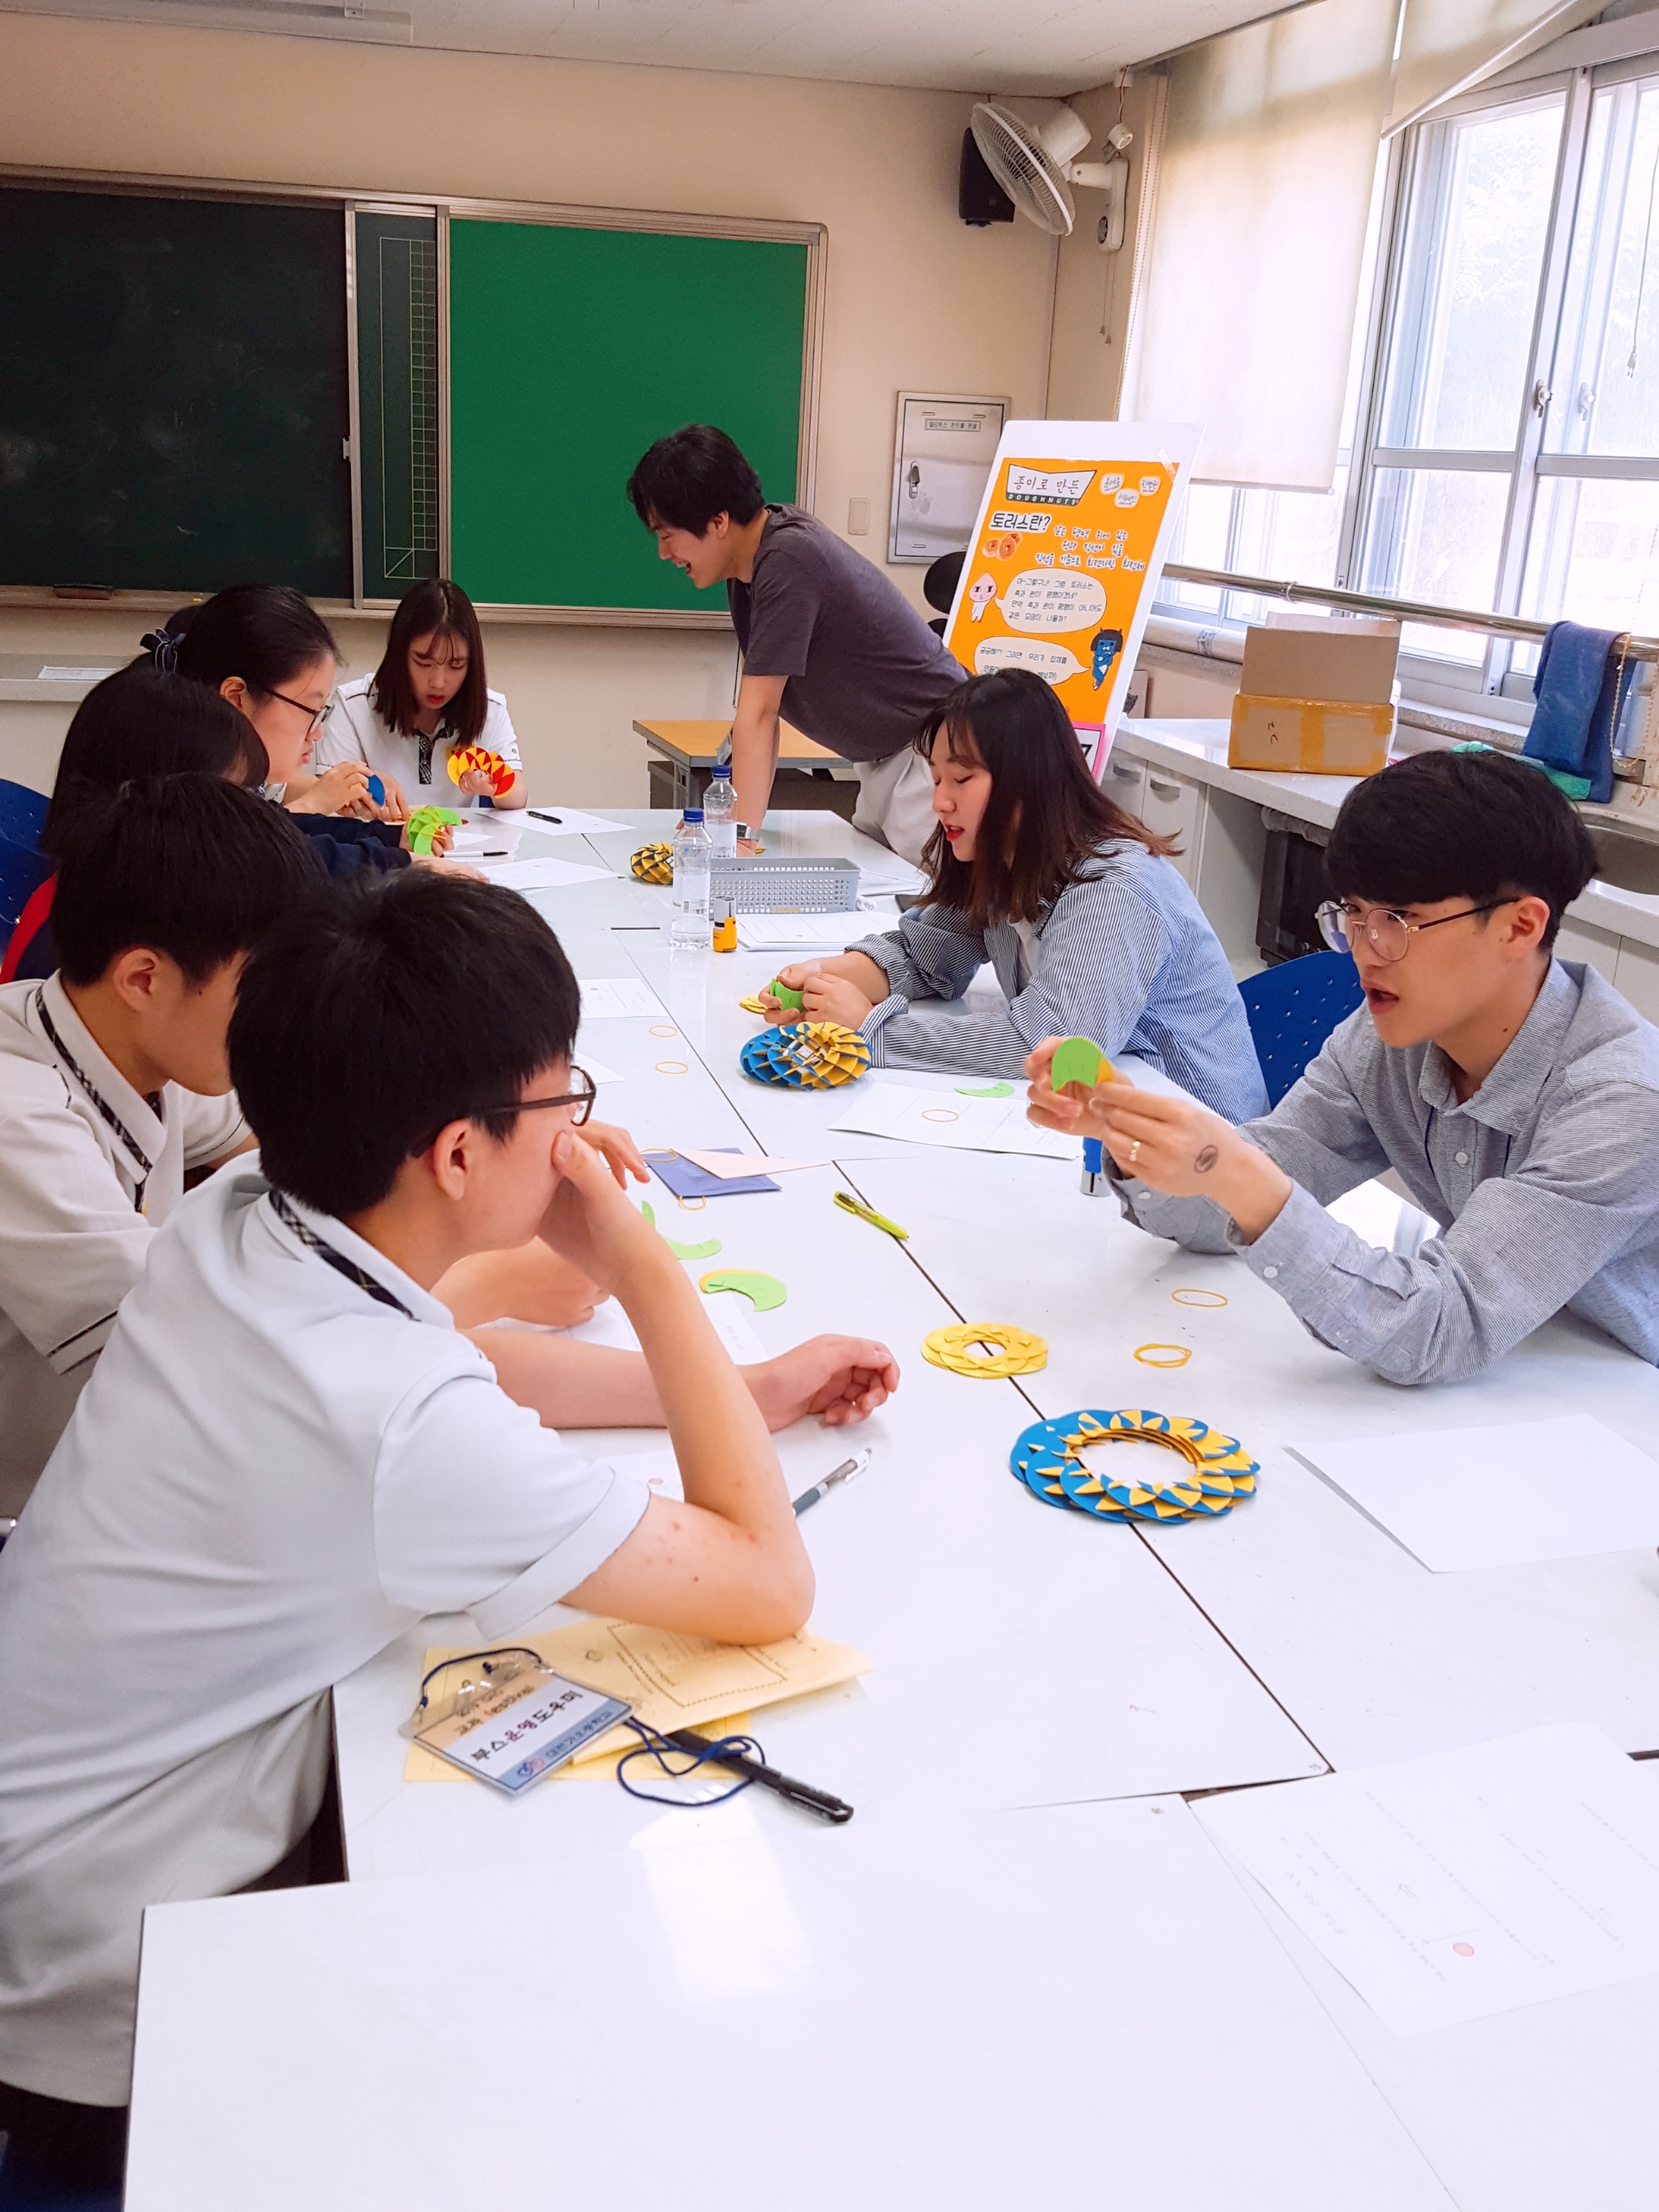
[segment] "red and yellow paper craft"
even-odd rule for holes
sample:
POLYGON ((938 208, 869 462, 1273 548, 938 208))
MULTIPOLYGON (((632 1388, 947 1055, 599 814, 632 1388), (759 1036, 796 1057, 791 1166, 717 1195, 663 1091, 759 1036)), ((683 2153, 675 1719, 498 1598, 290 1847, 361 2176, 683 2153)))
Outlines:
POLYGON ((451 751, 448 761, 448 772, 452 781, 458 785, 467 772, 480 772, 490 778, 493 794, 499 797, 513 783, 517 772, 499 755, 481 746, 475 745, 451 751))

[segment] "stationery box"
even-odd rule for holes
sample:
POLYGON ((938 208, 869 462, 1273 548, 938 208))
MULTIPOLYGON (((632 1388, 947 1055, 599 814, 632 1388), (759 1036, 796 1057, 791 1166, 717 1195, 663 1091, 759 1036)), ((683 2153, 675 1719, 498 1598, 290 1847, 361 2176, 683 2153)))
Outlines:
POLYGON ((1234 767, 1355 776, 1373 774, 1386 765, 1394 724, 1393 687, 1399 646, 1398 624, 1376 620, 1337 622, 1292 616, 1247 631, 1240 690, 1233 703, 1228 764, 1234 767))

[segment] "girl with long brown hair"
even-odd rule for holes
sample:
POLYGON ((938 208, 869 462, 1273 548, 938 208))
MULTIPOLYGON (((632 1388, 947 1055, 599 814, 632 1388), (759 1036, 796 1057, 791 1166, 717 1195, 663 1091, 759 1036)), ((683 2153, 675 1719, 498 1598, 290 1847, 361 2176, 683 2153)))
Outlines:
POLYGON ((922 858, 932 878, 925 901, 902 916, 895 930, 866 938, 836 958, 785 969, 782 981, 804 993, 805 1018, 839 1021, 867 1036, 876 1066, 957 1070, 1016 1078, 1029 1052, 1046 1037, 1089 1036, 1111 1058, 1155 1068, 1233 1122, 1265 1110, 1265 1090, 1241 999, 1219 943, 1183 876, 1169 863, 1174 845, 1114 804, 1090 777, 1065 711, 1050 686, 1030 671, 1009 669, 965 681, 928 717, 916 742, 931 766, 938 828, 922 858), (988 961, 1007 1004, 970 1011, 953 1006, 988 961))

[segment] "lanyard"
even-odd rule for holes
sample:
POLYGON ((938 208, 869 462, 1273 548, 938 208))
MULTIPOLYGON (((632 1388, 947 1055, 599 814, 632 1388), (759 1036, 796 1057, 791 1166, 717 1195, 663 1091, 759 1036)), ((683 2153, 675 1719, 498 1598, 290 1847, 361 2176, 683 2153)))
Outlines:
POLYGON ((338 1272, 378 1301, 412 1320, 416 1317, 393 1293, 346 1255, 337 1250, 299 1217, 281 1192, 273 1187, 269 1193, 274 1211, 299 1240, 338 1272))
POLYGON ((46 1009, 42 986, 32 1003, 44 1031, 57 1055, 126 1151, 138 1170, 139 1179, 135 1194, 135 1210, 143 1213, 146 1185, 154 1164, 68 1050, 46 1009))

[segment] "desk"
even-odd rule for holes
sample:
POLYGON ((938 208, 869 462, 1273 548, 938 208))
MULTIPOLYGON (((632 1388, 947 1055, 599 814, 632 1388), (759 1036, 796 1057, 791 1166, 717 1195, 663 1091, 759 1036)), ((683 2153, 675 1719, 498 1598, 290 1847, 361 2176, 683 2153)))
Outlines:
MULTIPOLYGON (((818 1577, 817 1626, 871 1656, 864 1681, 758 1718, 773 1757, 857 1804, 852 1828, 823 1833, 759 1791, 702 1814, 645 1807, 606 1782, 550 1782, 516 1805, 471 1783, 405 1785, 400 1738, 423 1646, 469 1636, 464 1618, 427 1622, 337 1688, 334 1703, 352 1882, 345 1889, 156 1908, 147 1918, 129 2202, 133 2212, 306 2204, 433 2212, 525 2197, 526 2139, 551 2144, 558 2187, 620 2205, 958 2206, 1145 2202, 1161 2212, 1457 2207, 1470 2212, 1647 2212, 1656 2147, 1646 2056, 1659 2025, 1659 1977, 1420 2038, 1393 2038, 1250 1887, 1229 1875, 1171 1793, 1248 1785, 1478 1740, 1551 1719, 1591 1718, 1630 1750, 1659 1746, 1659 1571, 1637 1554, 1433 1577, 1286 1454, 1287 1441, 1361 1427, 1400 1433, 1584 1407, 1649 1449, 1659 1375, 1584 1327, 1557 1320, 1470 1384, 1398 1390, 1310 1340, 1281 1302, 1233 1260, 1186 1257, 1082 1197, 1068 1162, 936 1151, 830 1132, 840 1100, 753 1084, 736 1064, 768 956, 671 953, 665 893, 627 878, 626 853, 665 821, 632 814, 617 831, 520 847, 603 861, 610 879, 535 895, 584 976, 641 975, 658 991, 666 1018, 590 1022, 581 1042, 622 1077, 601 1108, 652 1142, 734 1144, 836 1162, 782 1176, 779 1194, 722 1198, 683 1218, 658 1187, 658 1222, 721 1236, 723 1261, 780 1274, 790 1300, 753 1325, 769 1352, 822 1327, 886 1335, 905 1370, 901 1392, 865 1430, 875 1464, 802 1522, 818 1577), (1258 1497, 1218 1522, 1130 1529, 1043 1510, 1006 1472, 1012 1436, 1037 1414, 1147 1402, 1233 1429, 1263 1462, 1258 1497), (1048 1338, 1048 1367, 1015 1384, 958 1379, 920 1362, 921 1336, 950 1318, 1020 1322, 1048 1338), (911 1230, 902 1247, 830 1204, 842 1184, 911 1230), (461 2119, 518 2101, 534 2124, 491 2139, 461 2119), (1152 1338, 1191 1344, 1187 1367, 1157 1374, 1132 1357, 1152 1338), (1185 1283, 1224 1290, 1219 1312, 1171 1303, 1185 1283), (993 1663, 950 1676, 962 1631, 993 1663), (965 1726, 940 1727, 942 1669, 965 1726)), ((840 1435, 806 1423, 779 1441, 793 1490, 843 1455, 840 1435)), ((777 850, 850 849, 855 841, 829 817, 781 813, 766 825, 777 850)), ((658 1443, 638 1432, 591 1438, 595 1453, 658 1443)))
MULTIPOLYGON (((730 716, 722 719, 634 721, 633 730, 646 741, 652 807, 678 810, 698 804, 732 728, 730 716)), ((785 721, 781 721, 774 797, 795 808, 823 808, 850 819, 858 789, 856 766, 813 741, 785 721)))
POLYGON ((1182 2212, 1450 2212, 1452 2202, 1181 1803, 1166 1798, 969 1820, 946 1812, 903 1830, 775 1831, 752 1817, 753 1791, 707 1815, 664 1813, 626 1848, 569 1854, 550 1869, 282 1893, 158 1908, 148 1915, 126 2212, 458 2211, 568 2203, 707 2212, 994 2212, 1138 2206, 1182 2212))

